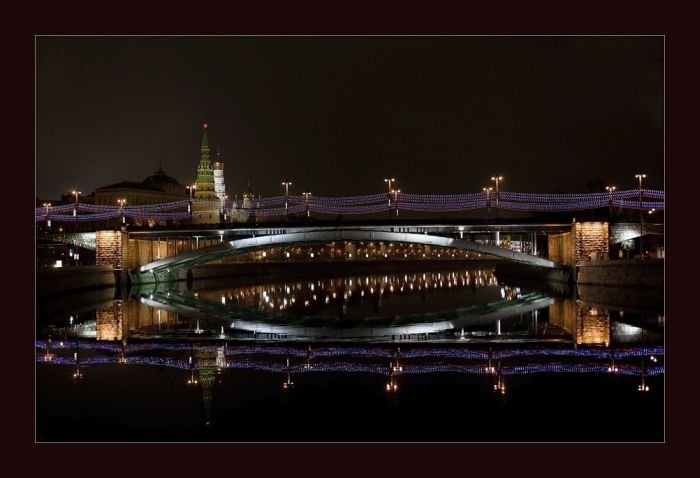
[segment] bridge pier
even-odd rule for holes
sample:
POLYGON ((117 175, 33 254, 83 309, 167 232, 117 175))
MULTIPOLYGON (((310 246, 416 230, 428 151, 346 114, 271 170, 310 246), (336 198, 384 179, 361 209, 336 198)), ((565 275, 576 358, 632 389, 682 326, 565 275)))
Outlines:
POLYGON ((608 258, 609 246, 609 222, 574 222, 571 227, 572 231, 548 236, 548 245, 549 259, 565 266, 573 267, 587 261, 608 258))

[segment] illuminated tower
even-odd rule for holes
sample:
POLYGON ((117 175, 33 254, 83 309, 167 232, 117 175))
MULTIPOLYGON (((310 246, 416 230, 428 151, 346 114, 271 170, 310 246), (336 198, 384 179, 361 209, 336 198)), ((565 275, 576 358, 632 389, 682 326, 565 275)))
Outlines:
POLYGON ((249 209, 253 207, 252 201, 254 198, 254 194, 251 188, 250 181, 249 179, 248 181, 248 185, 246 190, 243 194, 243 200, 242 207, 245 209, 249 209))
POLYGON ((203 135, 200 148, 200 160, 197 173, 195 199, 192 209, 193 216, 192 223, 219 223, 219 218, 220 202, 216 194, 215 189, 214 172, 209 157, 209 150, 207 134, 208 123, 203 123, 203 135))
POLYGON ((225 196, 224 169, 224 163, 221 157, 220 151, 217 149, 216 158, 213 163, 213 170, 215 193, 217 197, 223 203, 225 196))

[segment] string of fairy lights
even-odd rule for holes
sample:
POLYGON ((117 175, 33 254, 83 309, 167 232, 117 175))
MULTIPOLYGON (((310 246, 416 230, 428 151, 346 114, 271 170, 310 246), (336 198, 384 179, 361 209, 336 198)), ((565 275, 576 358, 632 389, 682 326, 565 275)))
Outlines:
MULTIPOLYGON (((610 208, 619 208, 635 210, 663 210, 665 205, 665 191, 632 189, 602 193, 557 194, 521 193, 501 191, 497 195, 491 192, 439 195, 403 193, 399 191, 359 196, 327 197, 304 195, 278 196, 248 200, 230 199, 224 200, 223 209, 230 211, 240 211, 251 215, 271 217, 292 214, 312 213, 322 215, 371 215, 389 211, 440 212, 456 212, 491 208, 503 210, 533 212, 561 212, 610 208)), ((188 220, 200 214, 210 214, 210 211, 195 211, 192 205, 198 199, 148 205, 98 205, 78 203, 53 206, 47 203, 35 209, 35 221, 81 222, 88 221, 103 221, 118 218, 170 221, 188 220)))

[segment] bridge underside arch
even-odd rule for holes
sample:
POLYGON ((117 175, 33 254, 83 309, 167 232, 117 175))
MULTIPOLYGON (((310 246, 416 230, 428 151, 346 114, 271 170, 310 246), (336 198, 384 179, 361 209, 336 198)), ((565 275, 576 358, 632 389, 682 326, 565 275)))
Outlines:
POLYGON ((273 247, 325 243, 333 241, 371 241, 415 244, 449 248, 489 255, 521 263, 552 269, 562 269, 561 265, 545 259, 491 245, 477 243, 462 239, 423 234, 360 230, 350 230, 340 229, 331 231, 310 231, 262 236, 231 241, 185 253, 150 263, 130 272, 131 282, 138 283, 167 282, 176 280, 177 271, 187 269, 229 256, 243 254, 273 247))

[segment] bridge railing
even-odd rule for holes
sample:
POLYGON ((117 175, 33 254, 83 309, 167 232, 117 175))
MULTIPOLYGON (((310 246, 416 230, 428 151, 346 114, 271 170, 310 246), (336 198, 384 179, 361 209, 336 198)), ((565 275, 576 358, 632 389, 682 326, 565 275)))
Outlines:
MULTIPOLYGON (((503 210, 537 212, 562 212, 598 209, 610 207, 638 210, 663 210, 665 206, 665 192, 656 190, 637 190, 627 190, 608 193, 552 194, 501 192, 497 195, 490 192, 462 194, 439 195, 400 193, 383 193, 359 196, 331 197, 279 196, 244 200, 230 199, 224 202, 223 209, 229 213, 241 212, 250 215, 269 217, 308 213, 334 215, 368 215, 391 211, 450 212, 466 211, 490 208, 503 210)), ((209 211, 194 211, 192 205, 200 200, 182 200, 174 202, 149 205, 123 206, 97 205, 80 203, 35 208, 35 222, 50 220, 66 222, 105 221, 121 217, 140 220, 185 221, 199 214, 210 215, 209 211)))

